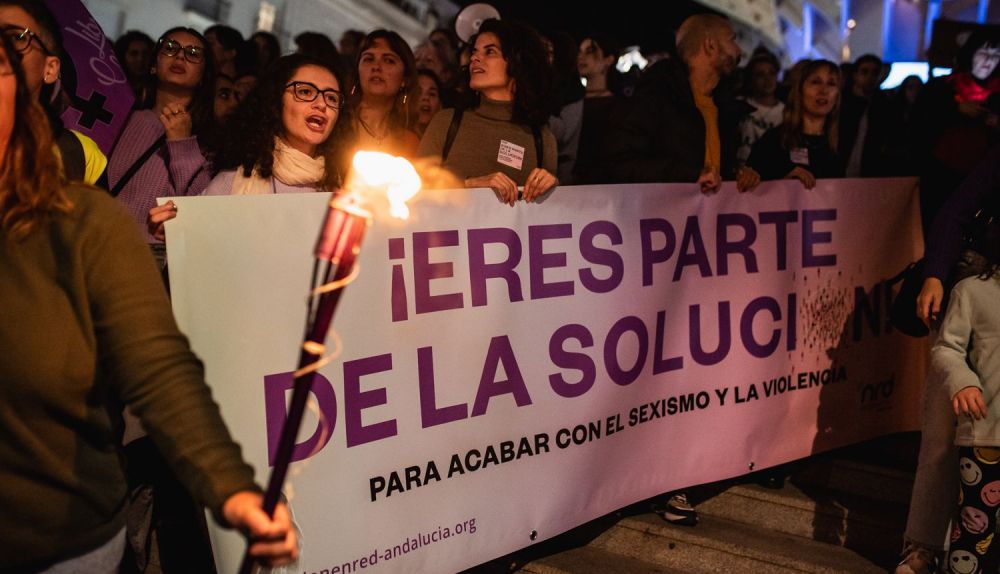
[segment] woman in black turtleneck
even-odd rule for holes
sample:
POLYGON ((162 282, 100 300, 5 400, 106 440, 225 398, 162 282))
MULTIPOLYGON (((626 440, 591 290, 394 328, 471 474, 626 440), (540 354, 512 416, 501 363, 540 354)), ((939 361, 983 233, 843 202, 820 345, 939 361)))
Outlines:
POLYGON ((844 177, 844 165, 842 159, 837 152, 840 70, 834 63, 824 60, 815 60, 803 66, 800 77, 794 79, 783 124, 771 129, 753 145, 747 164, 759 173, 763 180, 790 179, 799 179, 806 189, 812 189, 817 179, 844 177))

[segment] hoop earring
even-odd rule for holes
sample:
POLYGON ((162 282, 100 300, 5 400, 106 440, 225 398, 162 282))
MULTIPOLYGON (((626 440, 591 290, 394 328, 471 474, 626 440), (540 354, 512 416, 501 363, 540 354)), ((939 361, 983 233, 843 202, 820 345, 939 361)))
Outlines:
POLYGON ((353 84, 352 87, 350 91, 350 95, 355 95, 357 90, 357 84, 353 84))

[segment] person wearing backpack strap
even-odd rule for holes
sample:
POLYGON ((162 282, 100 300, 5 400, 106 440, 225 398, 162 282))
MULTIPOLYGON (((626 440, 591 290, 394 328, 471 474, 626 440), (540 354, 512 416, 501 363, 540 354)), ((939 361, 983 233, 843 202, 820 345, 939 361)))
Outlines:
POLYGON ((198 137, 208 132, 213 120, 215 73, 208 46, 201 34, 192 29, 180 27, 168 30, 158 41, 155 56, 154 88, 150 90, 149 96, 130 116, 112 152, 108 169, 108 178, 114 192, 129 212, 162 261, 162 242, 148 234, 146 224, 147 215, 158 197, 199 195, 211 181, 211 167, 198 137))
POLYGON ((26 85, 32 97, 40 102, 48 117, 52 130, 56 148, 62 160, 66 180, 80 181, 107 189, 105 174, 107 159, 92 139, 76 131, 65 128, 59 116, 62 110, 60 97, 52 97, 61 72, 63 51, 60 27, 43 2, 28 0, 0 0, 0 25, 11 38, 14 50, 19 54, 25 74, 26 85))
POLYGON ((543 43, 534 30, 512 22, 491 19, 485 21, 471 42, 474 47, 470 68, 470 88, 478 94, 478 103, 468 110, 442 110, 432 120, 418 148, 417 157, 432 158, 461 180, 466 188, 490 187, 501 201, 512 206, 519 198, 532 202, 559 184, 554 174, 557 168, 557 150, 555 138, 547 127, 548 113, 543 101, 550 75, 543 43))

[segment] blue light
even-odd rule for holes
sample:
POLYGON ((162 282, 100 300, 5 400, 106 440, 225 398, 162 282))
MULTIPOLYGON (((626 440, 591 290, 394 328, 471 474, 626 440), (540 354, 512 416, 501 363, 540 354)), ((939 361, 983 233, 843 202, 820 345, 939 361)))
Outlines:
MULTIPOLYGON (((879 87, 883 90, 892 89, 898 87, 906 77, 913 75, 920 77, 923 82, 927 82, 929 75, 929 64, 926 62, 896 62, 891 64, 890 72, 887 78, 879 87)), ((936 68, 936 70, 941 70, 941 68, 936 68)))

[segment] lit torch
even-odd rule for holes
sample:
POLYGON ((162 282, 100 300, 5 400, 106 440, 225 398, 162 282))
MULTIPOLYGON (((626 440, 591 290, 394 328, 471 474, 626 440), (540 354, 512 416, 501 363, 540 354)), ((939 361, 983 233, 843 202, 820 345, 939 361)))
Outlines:
MULTIPOLYGON (((404 159, 377 152, 359 151, 353 158, 353 172, 345 194, 333 193, 316 245, 311 289, 307 307, 306 331, 294 377, 293 395, 286 420, 282 428, 272 470, 263 501, 263 510, 272 517, 279 501, 315 373, 335 357, 326 356, 325 340, 343 289, 357 276, 356 260, 366 230, 373 220, 372 213, 366 209, 366 200, 376 200, 370 194, 384 191, 390 205, 389 210, 392 217, 407 219, 410 211, 405 203, 420 191, 421 181, 412 165, 404 159)), ((254 564, 247 549, 239 573, 250 574, 254 564)))

